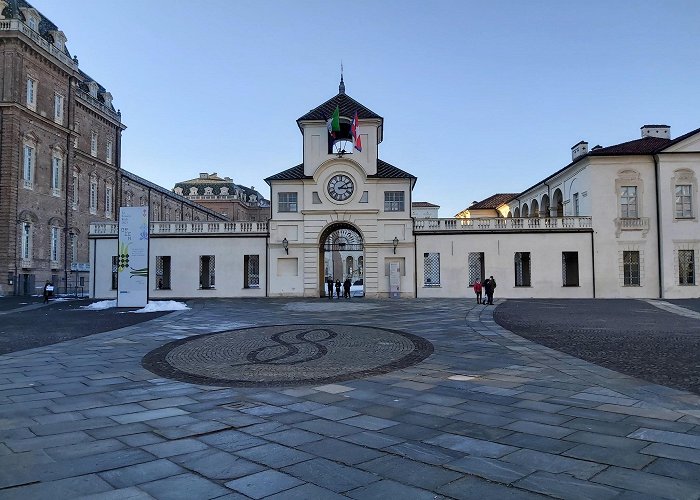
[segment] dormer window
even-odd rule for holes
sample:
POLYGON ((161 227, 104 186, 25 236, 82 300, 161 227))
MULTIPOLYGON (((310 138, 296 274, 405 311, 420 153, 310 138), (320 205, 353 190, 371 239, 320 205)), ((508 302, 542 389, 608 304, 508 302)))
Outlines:
POLYGON ((99 88, 97 83, 93 81, 92 81, 88 83, 89 92, 92 97, 97 98, 98 94, 98 88, 99 88))
POLYGON ((36 9, 29 7, 20 8, 24 16, 25 20, 25 24, 33 31, 38 32, 39 30, 39 25, 41 17, 39 13, 36 9))
POLYGON ((57 30, 53 30, 49 32, 53 39, 53 45, 57 48, 62 52, 65 50, 65 44, 67 40, 66 35, 61 31, 57 30))

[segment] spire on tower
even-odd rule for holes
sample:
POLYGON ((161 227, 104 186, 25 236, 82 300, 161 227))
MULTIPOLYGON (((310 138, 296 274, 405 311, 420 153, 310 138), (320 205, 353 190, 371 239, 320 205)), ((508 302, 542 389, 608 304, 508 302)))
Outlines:
POLYGON ((341 94, 345 94, 345 85, 343 79, 343 64, 341 60, 341 77, 339 87, 339 93, 341 94))

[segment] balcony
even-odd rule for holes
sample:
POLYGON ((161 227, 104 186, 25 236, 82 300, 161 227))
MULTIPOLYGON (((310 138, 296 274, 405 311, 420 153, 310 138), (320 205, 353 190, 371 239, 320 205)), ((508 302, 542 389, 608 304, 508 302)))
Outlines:
MULTIPOLYGON (((150 234, 152 238, 161 235, 216 235, 257 234, 261 236, 267 235, 268 227, 267 222, 261 221, 229 221, 225 222, 215 221, 181 221, 177 222, 150 222, 150 234)), ((90 236, 118 236, 118 223, 114 222, 108 222, 104 223, 90 223, 90 236)))
MULTIPOLYGON (((77 97, 78 97, 91 106, 99 110, 103 113, 117 121, 121 123, 121 115, 113 110, 108 106, 101 102, 96 98, 91 95, 87 92, 76 88, 75 93, 77 97)), ((96 156, 97 152, 95 150, 93 156, 96 156)))
POLYGON ((616 229, 616 237, 620 237, 622 231, 642 231, 642 237, 646 237, 650 227, 649 217, 641 217, 639 218, 618 218, 614 220, 616 229))
POLYGON ((573 216, 572 217, 542 218, 499 218, 419 219, 414 219, 414 232, 419 233, 462 232, 478 232, 489 231, 506 232, 529 231, 546 231, 559 230, 563 231, 580 230, 591 230, 592 226, 591 217, 573 216))
POLYGON ((72 69, 76 69, 76 63, 61 50, 40 36, 40 34, 34 31, 18 19, 4 19, 0 21, 0 31, 17 31, 22 33, 28 37, 37 45, 50 55, 58 59, 63 63, 72 69))

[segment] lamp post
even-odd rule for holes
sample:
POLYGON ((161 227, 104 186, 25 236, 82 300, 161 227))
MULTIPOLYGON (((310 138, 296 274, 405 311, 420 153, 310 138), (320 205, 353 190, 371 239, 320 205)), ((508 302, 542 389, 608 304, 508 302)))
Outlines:
POLYGON ((288 249, 289 243, 286 237, 282 240, 282 245, 284 249, 286 254, 288 254, 288 249))
POLYGON ((396 249, 399 243, 399 241, 397 237, 395 236, 393 240, 393 253, 396 254, 396 249))

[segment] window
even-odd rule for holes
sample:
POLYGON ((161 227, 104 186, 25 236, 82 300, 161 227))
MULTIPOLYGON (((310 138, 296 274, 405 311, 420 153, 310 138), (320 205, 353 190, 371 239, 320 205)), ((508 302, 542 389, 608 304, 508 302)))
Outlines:
POLYGON ((52 158, 51 185, 51 193, 53 196, 60 197, 61 193, 61 185, 62 163, 62 158, 54 155, 52 158))
POLYGON ((567 287, 570 286, 579 286, 578 252, 562 252, 562 270, 563 286, 567 287))
POLYGON ((30 260, 32 256, 32 227, 29 222, 25 222, 22 226, 21 254, 21 258, 25 260, 30 260))
POLYGON ((675 218, 693 218, 692 205, 692 196, 691 185, 675 185, 675 218))
POLYGON ((278 212, 297 212, 297 192, 280 192, 278 195, 279 204, 278 202, 278 212))
POLYGON ((679 280, 679 285, 695 285, 695 273, 694 250, 678 250, 679 280))
POLYGON ((27 20, 27 24, 29 28, 33 31, 38 31, 37 26, 37 21, 35 17, 33 16, 28 16, 27 20))
POLYGON ((27 79, 26 96, 26 103, 27 107, 33 110, 36 110, 37 94, 36 96, 37 85, 37 81, 30 77, 27 79))
POLYGON ((111 140, 109 140, 108 142, 107 140, 106 151, 106 162, 110 164, 112 163, 113 159, 113 144, 111 140))
POLYGON ((580 213, 579 198, 579 193, 574 193, 572 197, 573 205, 573 215, 577 217, 580 213))
POLYGON ((34 170, 35 160, 35 148, 29 145, 25 144, 24 146, 23 169, 23 173, 24 187, 27 189, 33 189, 34 170))
POLYGON ((531 263, 530 252, 516 252, 514 257, 515 273, 515 287, 531 287, 531 263))
POLYGON ((620 192, 620 196, 621 218, 638 218, 637 188, 636 186, 622 186, 620 192))
POLYGON ((199 257, 199 267, 200 285, 200 289, 211 289, 215 287, 215 255, 204 255, 199 257))
POLYGON ((79 198, 79 181, 77 172, 73 172, 72 193, 72 206, 73 210, 77 210, 78 206, 79 198))
POLYGON ((97 210, 98 192, 98 186, 96 177, 91 177, 90 182, 89 206, 89 212, 92 214, 96 214, 97 210))
POLYGON ((98 136, 97 132, 93 131, 91 134, 90 151, 91 156, 97 157, 97 142, 98 136))
POLYGON ((640 286, 640 251, 623 251, 623 286, 640 286))
POLYGON ((477 279, 483 282, 485 278, 484 253, 482 252, 470 252, 468 255, 469 279, 469 286, 473 286, 474 283, 477 279))
POLYGON ((53 262, 58 262, 60 253, 60 229, 57 227, 51 227, 50 246, 50 260, 53 262))
POLYGON ((171 256, 156 256, 156 284, 158 289, 171 289, 171 256))
POLYGON ((70 241, 71 262, 77 262, 77 238, 76 234, 72 233, 69 233, 70 241))
POLYGON ((424 253, 424 287, 433 287, 440 286, 440 253, 424 253))
POLYGON ((244 255, 244 288, 259 288, 259 255, 244 255))
POLYGON ((404 211, 404 191, 386 191, 384 194, 384 212, 397 212, 404 211))
POLYGON ((55 93, 54 104, 54 121, 59 124, 63 124, 64 116, 64 98, 62 94, 55 93))
POLYGON ((112 278, 111 289, 113 290, 117 290, 118 288, 118 278, 119 256, 112 256, 112 278))
POLYGON ((105 189, 105 218, 112 218, 113 202, 113 188, 111 185, 107 185, 105 189))

